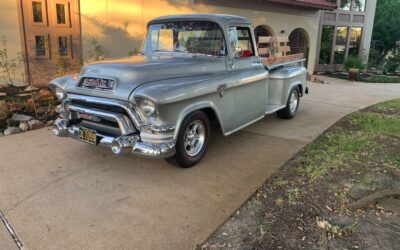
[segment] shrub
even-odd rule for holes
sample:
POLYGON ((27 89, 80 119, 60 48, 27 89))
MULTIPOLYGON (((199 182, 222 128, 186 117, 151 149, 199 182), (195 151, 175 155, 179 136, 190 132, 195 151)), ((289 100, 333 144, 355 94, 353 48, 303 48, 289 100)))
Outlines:
POLYGON ((355 69, 364 69, 364 65, 362 59, 359 57, 350 57, 346 59, 344 63, 344 67, 348 70, 352 68, 355 69))
POLYGON ((400 52, 389 57, 386 62, 384 66, 384 72, 387 73, 393 74, 396 73, 400 66, 400 52))

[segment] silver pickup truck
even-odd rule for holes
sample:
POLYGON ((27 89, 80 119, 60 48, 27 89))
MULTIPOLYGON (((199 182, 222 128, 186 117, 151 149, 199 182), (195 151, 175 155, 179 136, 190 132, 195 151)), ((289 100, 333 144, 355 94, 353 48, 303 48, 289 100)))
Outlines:
POLYGON ((280 118, 289 119, 295 116, 301 96, 308 91, 306 85, 306 70, 302 65, 302 61, 293 61, 282 64, 264 66, 258 54, 251 22, 246 18, 237 16, 214 14, 195 14, 159 17, 149 22, 146 37, 139 55, 125 59, 97 62, 84 66, 79 74, 61 77, 50 81, 50 87, 61 102, 60 117, 53 126, 53 133, 58 136, 68 136, 91 144, 110 147, 114 154, 126 153, 143 156, 165 158, 172 164, 182 167, 190 167, 199 162, 205 154, 210 136, 210 122, 215 121, 225 137, 261 119, 267 114, 276 112, 280 118))

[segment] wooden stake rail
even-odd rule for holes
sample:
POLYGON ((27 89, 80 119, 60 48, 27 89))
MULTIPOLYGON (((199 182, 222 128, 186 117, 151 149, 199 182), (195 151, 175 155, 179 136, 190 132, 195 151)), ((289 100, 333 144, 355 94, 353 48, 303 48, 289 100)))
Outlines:
POLYGON ((257 47, 258 53, 261 58, 263 64, 266 65, 280 64, 293 61, 300 60, 304 58, 304 53, 290 54, 291 50, 289 44, 288 46, 289 41, 288 37, 280 36, 276 37, 272 36, 258 36, 257 47))

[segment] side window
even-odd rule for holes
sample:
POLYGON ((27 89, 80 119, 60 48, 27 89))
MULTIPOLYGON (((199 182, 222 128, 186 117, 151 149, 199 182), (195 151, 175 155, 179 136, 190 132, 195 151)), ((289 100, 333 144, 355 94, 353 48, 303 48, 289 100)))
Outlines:
POLYGON ((254 56, 254 50, 252 42, 250 29, 247 27, 230 27, 228 32, 229 40, 231 47, 233 53, 237 54, 242 58, 254 56))
POLYGON ((62 56, 68 56, 68 37, 64 36, 60 36, 59 38, 58 36, 58 41, 59 55, 62 56))
POLYGON ((38 57, 42 57, 46 56, 46 37, 41 35, 42 36, 35 36, 35 46, 36 56, 38 57))
POLYGON ((43 21, 43 14, 42 3, 40 2, 34 1, 32 2, 33 22, 36 23, 42 23, 43 21))
POLYGON ((56 14, 57 24, 66 24, 66 17, 65 4, 56 4, 56 14))

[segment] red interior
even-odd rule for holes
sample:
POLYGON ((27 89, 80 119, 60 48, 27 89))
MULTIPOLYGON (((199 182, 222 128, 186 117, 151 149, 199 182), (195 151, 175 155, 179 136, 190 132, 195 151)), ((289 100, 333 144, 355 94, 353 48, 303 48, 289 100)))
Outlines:
POLYGON ((244 57, 248 57, 252 56, 252 52, 249 50, 243 50, 242 53, 241 57, 243 58, 244 57))

